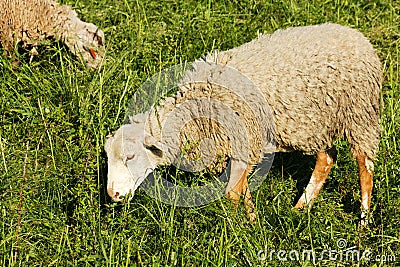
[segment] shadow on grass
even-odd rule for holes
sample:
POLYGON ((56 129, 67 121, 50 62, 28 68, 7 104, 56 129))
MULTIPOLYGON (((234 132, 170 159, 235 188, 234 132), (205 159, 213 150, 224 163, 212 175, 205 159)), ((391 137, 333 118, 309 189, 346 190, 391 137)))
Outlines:
MULTIPOLYGON (((272 166, 268 175, 272 175, 276 177, 280 176, 284 179, 292 179, 296 184, 296 195, 291 201, 292 208, 295 205, 307 186, 314 168, 316 159, 315 155, 305 155, 300 152, 297 151, 288 153, 276 153, 272 166)), ((358 214, 360 210, 359 201, 353 198, 353 190, 350 189, 358 186, 358 181, 354 181, 347 177, 354 177, 354 175, 346 175, 346 177, 335 177, 340 173, 335 171, 330 173, 325 185, 321 190, 330 193, 338 193, 340 196, 340 203, 345 213, 358 214)), ((106 184, 107 186, 107 162, 100 165, 101 180, 100 195, 101 200, 100 205, 101 212, 109 212, 109 204, 113 203, 107 193, 106 184)), ((166 178, 177 175, 183 184, 190 186, 199 182, 197 174, 186 176, 174 167, 170 167, 163 167, 166 178)), ((146 206, 146 197, 141 196, 144 191, 140 190, 137 196, 139 199, 131 200, 146 206)), ((123 204, 119 203, 113 207, 117 212, 123 208, 123 204)), ((102 152, 101 157, 107 159, 105 152, 102 152)), ((356 168, 350 172, 358 173, 356 168)), ((333 169, 340 168, 340 166, 334 166, 333 169)), ((334 199, 328 199, 329 202, 334 199)), ((203 180, 206 177, 202 176, 203 180)), ((169 181, 174 183, 174 180, 169 181)))
MULTIPOLYGON (((296 204, 304 191, 310 179, 315 165, 316 159, 315 155, 305 155, 300 152, 296 151, 295 152, 285 153, 276 153, 273 165, 272 166, 270 172, 288 179, 291 177, 296 183, 296 195, 292 203, 293 207, 296 204)), ((357 187, 359 184, 358 180, 349 179, 349 177, 354 177, 354 175, 345 175, 345 177, 337 177, 339 172, 331 171, 321 191, 321 192, 325 191, 329 193, 338 192, 341 198, 340 204, 342 205, 344 212, 358 214, 360 209, 359 203, 353 196, 351 188, 357 187)), ((358 168, 350 170, 356 174, 358 173, 358 168)), ((334 165, 332 169, 333 170, 341 167, 336 165, 334 165)))

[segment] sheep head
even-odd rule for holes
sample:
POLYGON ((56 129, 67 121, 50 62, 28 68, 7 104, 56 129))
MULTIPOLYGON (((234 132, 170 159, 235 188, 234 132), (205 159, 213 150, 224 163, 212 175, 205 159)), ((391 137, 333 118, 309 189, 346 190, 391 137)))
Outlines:
POLYGON ((63 32, 62 39, 71 51, 73 53, 77 56, 82 58, 86 64, 88 66, 94 69, 98 68, 101 64, 103 60, 105 53, 105 37, 103 31, 101 30, 95 25, 91 23, 87 23, 80 20, 77 16, 76 12, 68 8, 70 7, 62 6, 69 9, 68 17, 69 22, 62 26, 67 29, 63 32))
POLYGON ((114 136, 107 138, 105 145, 105 149, 108 159, 108 171, 107 192, 114 201, 121 201, 123 196, 130 194, 131 198, 135 191, 147 176, 158 166, 162 163, 167 147, 158 141, 144 130, 144 123, 140 122, 122 125, 115 133, 114 136))

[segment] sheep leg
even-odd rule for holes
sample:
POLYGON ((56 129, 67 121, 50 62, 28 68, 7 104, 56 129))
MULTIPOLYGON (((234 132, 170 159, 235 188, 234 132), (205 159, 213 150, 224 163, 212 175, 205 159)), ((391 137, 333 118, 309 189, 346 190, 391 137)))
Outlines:
POLYGON ((14 54, 13 53, 14 48, 11 42, 7 41, 6 41, 2 43, 4 49, 4 53, 5 52, 7 56, 10 55, 14 54))
POLYGON ((369 158, 364 155, 356 155, 357 160, 359 168, 359 176, 361 188, 361 195, 362 199, 361 204, 361 225, 364 226, 368 224, 368 220, 367 216, 369 212, 370 207, 372 190, 373 186, 373 182, 374 164, 369 158))
POLYGON ((256 218, 255 210, 255 206, 252 200, 247 177, 251 169, 251 166, 241 161, 232 159, 231 162, 230 175, 228 185, 226 189, 227 194, 226 195, 227 198, 231 199, 237 209, 238 203, 239 205, 240 196, 244 196, 244 201, 247 213, 247 217, 248 217, 250 221, 254 222, 256 218))
POLYGON ((4 55, 8 57, 9 55, 11 58, 12 65, 17 66, 19 65, 19 61, 18 61, 15 53, 14 52, 14 48, 11 43, 6 41, 6 42, 3 43, 4 49, 4 55))
POLYGON ((252 200, 252 198, 250 190, 248 183, 247 175, 249 172, 251 168, 249 168, 246 172, 246 174, 243 179, 243 182, 242 193, 244 196, 244 201, 248 219, 252 222, 255 222, 256 220, 256 208, 252 200))
POLYGON ((336 149, 332 148, 324 152, 320 152, 317 154, 317 158, 315 167, 310 180, 307 186, 305 191, 300 198, 294 208, 298 209, 303 208, 307 206, 311 207, 315 199, 318 195, 331 169, 333 165, 334 160, 336 156, 336 149))

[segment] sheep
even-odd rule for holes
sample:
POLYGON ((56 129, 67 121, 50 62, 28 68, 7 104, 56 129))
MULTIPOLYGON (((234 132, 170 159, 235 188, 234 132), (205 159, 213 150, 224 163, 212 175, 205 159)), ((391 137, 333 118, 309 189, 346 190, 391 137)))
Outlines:
POLYGON ((36 47, 39 44, 49 38, 63 41, 74 55, 81 57, 90 68, 98 68, 103 59, 105 51, 104 46, 104 33, 92 23, 85 23, 78 18, 76 12, 66 5, 58 5, 54 0, 2 0, 0 3, 0 42, 7 53, 12 55, 15 45, 21 42, 24 48, 30 45, 34 47, 31 52, 32 56, 37 54, 36 47))
MULTIPOLYGON (((349 27, 331 23, 289 28, 269 35, 262 35, 248 43, 226 51, 210 53, 193 64, 194 68, 187 76, 195 77, 206 66, 211 66, 204 83, 188 82, 179 83, 177 93, 162 100, 145 113, 132 116, 129 123, 120 127, 104 144, 108 159, 108 173, 107 192, 114 201, 120 201, 122 196, 132 193, 156 167, 171 164, 171 149, 175 151, 175 147, 190 138, 204 138, 214 140, 214 149, 231 161, 230 179, 225 193, 235 204, 243 194, 248 216, 252 220, 256 219, 255 210, 249 190, 247 175, 267 151, 265 147, 272 144, 275 152, 300 151, 305 154, 317 154, 316 163, 309 182, 294 208, 299 209, 311 206, 319 193, 335 161, 336 153, 334 142, 339 138, 346 140, 358 164, 361 189, 361 224, 366 224, 370 206, 373 181, 374 161, 378 152, 380 135, 379 116, 379 100, 382 77, 381 63, 372 45, 360 32, 349 27), (246 130, 250 130, 248 155, 234 155, 220 125, 215 125, 214 118, 203 118, 198 122, 191 123, 190 127, 182 127, 180 135, 166 135, 185 113, 194 113, 210 104, 210 98, 223 103, 239 116, 246 130), (234 69, 243 75, 231 82, 233 88, 242 82, 241 77, 247 77, 256 86, 244 87, 242 93, 256 93, 258 87, 264 98, 251 104, 257 111, 265 99, 267 108, 251 115, 239 97, 234 97, 239 91, 226 95, 225 88, 206 81, 214 74, 222 73, 216 69, 224 67, 234 69), (193 104, 183 109, 186 100, 193 104), (267 116, 272 117, 273 128, 267 116), (180 114, 172 114, 174 110, 179 110, 180 114), (256 134, 251 136, 253 130, 256 134)), ((211 111, 223 117, 227 110, 216 107, 211 111)), ((202 149, 211 149, 205 144, 202 149)))

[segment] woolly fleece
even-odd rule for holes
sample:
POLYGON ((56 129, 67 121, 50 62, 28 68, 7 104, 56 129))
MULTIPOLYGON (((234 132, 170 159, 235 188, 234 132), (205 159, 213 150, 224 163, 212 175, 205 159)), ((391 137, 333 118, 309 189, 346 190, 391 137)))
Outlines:
POLYGON ((82 22, 77 16, 76 12, 66 5, 59 6, 55 1, 49 0, 0 0, 0 41, 6 50, 11 53, 17 43, 22 42, 23 46, 30 45, 36 46, 48 38, 52 38, 63 41, 74 54, 82 57, 88 66, 92 68, 97 68, 100 64, 104 56, 104 33, 93 24, 82 22))
MULTIPOLYGON (((320 25, 291 28, 277 31, 270 35, 262 35, 257 39, 231 50, 209 54, 193 64, 195 70, 188 73, 186 81, 191 81, 195 73, 202 73, 201 81, 208 81, 215 69, 203 70, 205 63, 225 65, 237 70, 251 80, 257 88, 235 86, 250 93, 260 89, 265 98, 252 104, 247 101, 255 98, 240 97, 230 89, 209 83, 187 83, 183 80, 176 94, 163 100, 147 114, 146 131, 168 146, 174 153, 188 147, 187 143, 195 144, 188 153, 192 166, 195 158, 205 157, 200 165, 215 166, 216 161, 230 157, 236 158, 253 165, 261 160, 266 144, 276 144, 276 151, 285 151, 298 150, 308 154, 325 151, 333 146, 334 141, 340 137, 348 141, 353 155, 364 154, 371 159, 375 159, 378 148, 380 132, 379 121, 379 94, 382 78, 381 63, 369 41, 357 30, 335 24, 328 23, 320 25), (249 145, 249 154, 233 155, 232 143, 238 144, 230 136, 241 136, 241 134, 228 132, 220 126, 228 112, 236 112, 248 134, 248 140, 241 140, 249 145), (215 118, 204 118, 191 120, 210 106, 210 99, 225 104, 223 108, 219 105, 213 105, 211 114, 217 114, 215 118), (172 138, 170 134, 164 132, 180 130, 180 138, 172 138), (272 115, 267 108, 260 107, 265 99, 268 103, 272 110, 272 115), (201 142, 204 137, 212 142, 201 142), (172 112, 179 107, 179 112, 172 112), (215 163, 210 164, 211 157, 215 163), (183 122, 191 121, 183 126, 183 122), (268 120, 272 117, 274 122, 268 120)), ((169 164, 177 160, 170 152, 165 160, 164 164, 169 164)), ((137 118, 143 115, 130 118, 132 123, 144 122, 137 118)), ((240 79, 231 84, 241 84, 240 79)))

